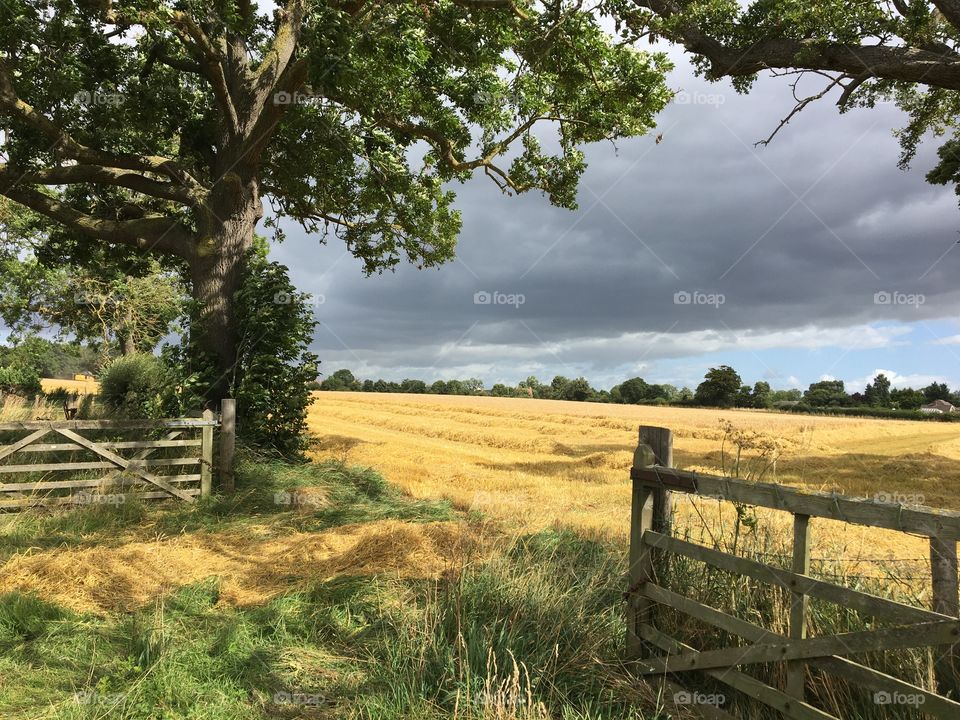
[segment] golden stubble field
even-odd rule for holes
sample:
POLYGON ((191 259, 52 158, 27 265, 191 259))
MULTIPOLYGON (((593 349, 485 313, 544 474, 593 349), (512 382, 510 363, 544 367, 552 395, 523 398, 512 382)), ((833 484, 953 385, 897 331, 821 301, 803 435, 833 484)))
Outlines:
MULTIPOLYGON (((960 510, 960 424, 823 417, 751 411, 666 408, 481 397, 320 392, 310 411, 310 428, 320 439, 318 455, 374 467, 416 498, 448 498, 457 508, 478 510, 528 531, 557 524, 585 531, 626 537, 630 503, 629 470, 640 424, 666 426, 674 431, 674 458, 676 467, 720 473, 725 421, 742 430, 755 431, 776 439, 782 447, 775 474, 763 479, 819 491, 835 491, 858 497, 881 495, 898 500, 960 510)), ((921 559, 928 553, 924 541, 899 533, 854 527, 823 520, 814 520, 814 551, 829 556, 921 559)), ((714 501, 690 501, 685 497, 676 503, 680 522, 696 534, 704 523, 723 529, 733 520, 730 508, 714 501)), ((787 516, 772 512, 763 522, 774 536, 787 532, 787 516)))

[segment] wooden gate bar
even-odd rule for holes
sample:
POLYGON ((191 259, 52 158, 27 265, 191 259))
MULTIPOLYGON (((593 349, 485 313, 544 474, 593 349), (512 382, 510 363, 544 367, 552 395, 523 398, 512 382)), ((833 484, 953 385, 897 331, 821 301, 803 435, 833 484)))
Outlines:
POLYGON ((648 531, 643 534, 644 543, 706 563, 721 570, 750 577, 762 582, 838 604, 877 617, 900 623, 917 623, 956 619, 943 614, 915 607, 798 574, 745 558, 735 556, 697 544, 648 531))
POLYGON ((684 471, 668 468, 634 466, 630 478, 669 490, 723 498, 728 501, 745 503, 750 505, 832 519, 854 524, 890 529, 946 539, 960 540, 960 512, 878 502, 871 499, 860 499, 825 493, 802 492, 785 486, 769 483, 755 483, 731 478, 684 471))
POLYGON ((41 438, 50 432, 50 428, 47 427, 39 429, 18 441, 10 445, 0 447, 0 460, 17 452, 21 449, 32 443, 36 440, 41 438))
MULTIPOLYGON (((835 716, 820 710, 802 701, 796 699, 740 671, 731 668, 719 670, 705 670, 706 674, 755 699, 777 710, 791 720, 840 720, 835 716)), ((666 652, 696 652, 693 648, 672 638, 651 626, 643 626, 643 639, 666 652)))
MULTIPOLYGON (((960 703, 941 697, 933 692, 842 657, 833 656, 828 658, 810 659, 809 664, 827 672, 844 677, 854 683, 867 689, 924 696, 923 706, 924 713, 943 720, 956 720, 960 715, 960 703)), ((763 627, 698 602, 685 596, 652 583, 646 583, 641 590, 645 596, 657 602, 671 607, 689 616, 753 643, 784 641, 785 637, 763 627)))
POLYGON ((955 643, 960 637, 960 621, 951 620, 872 630, 851 632, 802 640, 785 639, 780 642, 728 647, 644 660, 639 662, 640 674, 651 674, 705 669, 814 658, 889 650, 942 645, 955 643))
POLYGON ((141 469, 135 464, 108 450, 67 428, 55 427, 55 431, 73 441, 87 448, 97 454, 113 462, 118 466, 165 490, 169 493, 191 503, 195 501, 194 497, 186 491, 175 487, 161 478, 141 469))

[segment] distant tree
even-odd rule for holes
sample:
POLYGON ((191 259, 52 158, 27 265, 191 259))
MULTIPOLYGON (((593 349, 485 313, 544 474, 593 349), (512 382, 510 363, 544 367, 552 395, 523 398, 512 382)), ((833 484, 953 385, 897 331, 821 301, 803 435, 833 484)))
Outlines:
POLYGON ((865 403, 873 407, 890 407, 891 403, 890 390, 891 382, 882 372, 874 378, 873 382, 868 384, 865 389, 864 394, 865 403))
POLYGON ((585 401, 592 397, 594 392, 586 378, 580 377, 573 380, 568 380, 561 389, 559 395, 559 399, 574 401, 585 401))
POLYGON ((903 388, 901 389, 893 389, 890 393, 890 398, 892 406, 900 409, 910 410, 914 410, 919 408, 926 403, 926 398, 923 392, 909 388, 903 388))
POLYGON ((772 406, 771 388, 768 382, 764 381, 757 381, 754 386, 752 392, 752 406, 756 408, 767 408, 772 406))
POLYGON ((614 388, 617 392, 618 402, 629 404, 637 404, 651 398, 651 387, 641 377, 636 377, 627 380, 614 388))
POLYGON ((801 401, 803 394, 799 389, 788 389, 786 390, 775 390, 771 391, 770 396, 771 403, 801 401))
POLYGON ((925 397, 927 403, 932 402, 938 399, 950 401, 952 396, 951 391, 945 383, 938 383, 934 382, 925 387, 921 391, 925 397))
POLYGON ((733 368, 722 364, 719 368, 711 368, 705 375, 705 380, 696 388, 695 399, 697 403, 708 406, 721 407, 732 407, 735 403, 742 384, 740 376, 733 368))
POLYGON ((414 379, 404 379, 400 384, 400 392, 415 394, 425 394, 427 391, 427 387, 425 381, 414 379))
POLYGON ((99 358, 97 352, 91 348, 75 343, 63 343, 36 336, 27 336, 11 347, 0 346, 0 366, 30 367, 42 378, 72 378, 75 374, 83 372, 95 372, 99 367, 99 358))
POLYGON ((564 387, 570 382, 569 379, 563 376, 557 375, 552 380, 550 384, 550 392, 549 397, 558 399, 562 399, 564 387))
POLYGON ((692 401, 695 397, 694 393, 689 387, 684 387, 678 391, 676 399, 679 401, 692 401))
POLYGON ((815 407, 833 406, 834 407, 845 406, 850 403, 850 399, 845 390, 844 383, 842 380, 825 380, 810 384, 808 390, 804 392, 803 399, 805 403, 815 407))
POLYGON ((483 381, 477 378, 469 378, 461 382, 461 385, 463 394, 473 395, 482 393, 484 389, 483 381))
POLYGON ((326 378, 321 385, 321 389, 329 391, 346 391, 359 389, 361 387, 353 374, 349 369, 339 369, 326 378))
POLYGON ((362 392, 375 392, 375 384, 373 380, 369 379, 363 381, 362 388, 362 392))
POLYGON ((735 401, 735 406, 743 408, 749 408, 753 407, 753 402, 752 391, 749 385, 742 385, 737 393, 735 401))
POLYGON ((509 397, 514 395, 514 390, 502 383, 495 383, 490 390, 490 395, 498 397, 509 397))
POLYGON ((374 392, 381 393, 385 393, 389 392, 389 387, 386 381, 382 379, 378 379, 374 384, 374 392))
POLYGON ((448 394, 448 390, 446 381, 441 380, 436 380, 430 387, 430 394, 448 394))

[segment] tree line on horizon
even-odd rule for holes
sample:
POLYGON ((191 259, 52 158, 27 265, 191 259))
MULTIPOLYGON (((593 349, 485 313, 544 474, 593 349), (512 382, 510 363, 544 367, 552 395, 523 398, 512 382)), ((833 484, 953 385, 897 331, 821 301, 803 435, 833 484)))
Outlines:
POLYGON ((486 389, 482 380, 476 378, 445 380, 437 380, 431 383, 416 378, 399 381, 359 379, 348 369, 337 370, 323 380, 312 384, 312 390, 341 391, 511 397, 625 404, 680 405, 731 408, 768 408, 828 411, 848 410, 861 411, 916 411, 923 405, 940 399, 960 406, 960 393, 949 388, 947 384, 934 382, 922 388, 893 388, 890 379, 883 373, 878 374, 862 391, 848 393, 843 380, 823 380, 811 383, 807 389, 773 389, 767 381, 756 381, 753 386, 744 384, 738 372, 730 366, 722 365, 708 370, 703 381, 693 390, 668 384, 649 383, 641 377, 630 378, 608 390, 593 388, 585 377, 571 379, 557 374, 549 383, 542 383, 533 375, 514 386, 497 383, 486 389))

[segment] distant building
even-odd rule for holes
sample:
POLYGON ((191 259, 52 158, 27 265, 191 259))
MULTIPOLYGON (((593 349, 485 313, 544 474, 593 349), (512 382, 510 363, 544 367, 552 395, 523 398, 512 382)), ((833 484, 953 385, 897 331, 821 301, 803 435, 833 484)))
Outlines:
POLYGON ((920 407, 920 413, 937 414, 952 413, 956 411, 955 406, 944 400, 938 399, 930 403, 920 407))

